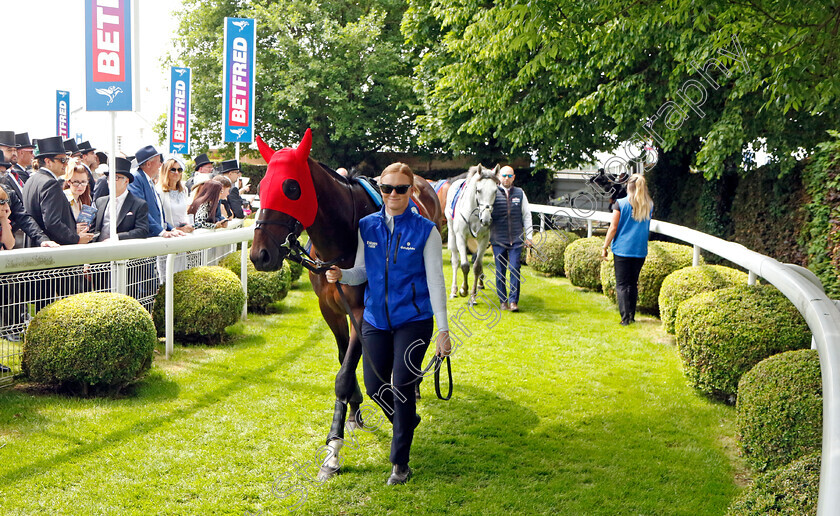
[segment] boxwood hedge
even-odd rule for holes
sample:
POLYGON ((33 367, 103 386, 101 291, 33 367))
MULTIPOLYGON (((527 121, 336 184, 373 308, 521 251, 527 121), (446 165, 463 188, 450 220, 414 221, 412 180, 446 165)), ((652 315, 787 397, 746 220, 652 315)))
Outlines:
POLYGON ((742 285, 699 294, 681 303, 676 316, 676 339, 684 365, 685 374, 692 382, 701 391, 733 401, 742 375, 764 358, 785 351, 808 348, 811 340, 811 334, 805 321, 793 305, 772 285, 742 285))
MULTIPOLYGON (((173 291, 174 295, 174 333, 181 341, 196 341, 215 342, 221 339, 225 328, 239 320, 245 300, 239 277, 229 270, 218 265, 208 267, 198 267, 179 272, 174 275, 173 291)), ((153 318, 159 334, 163 334, 165 327, 165 285, 161 285, 155 298, 153 312, 153 318)))
POLYGON ((819 358, 816 350, 806 349, 781 353, 763 360, 742 376, 738 388, 737 411, 737 423, 744 453, 750 463, 759 470, 774 469, 821 449, 822 439, 822 390, 819 358))
POLYGON ((589 289, 601 290, 600 268, 601 264, 601 253, 604 241, 604 237, 590 237, 575 240, 567 245, 564 255, 564 263, 566 274, 572 285, 589 289))
MULTIPOLYGON (((248 286, 248 310, 253 312, 266 313, 269 309, 271 303, 282 300, 287 296, 291 283, 291 270, 288 262, 284 261, 282 267, 276 271, 264 272, 257 270, 249 258, 247 262, 248 286)), ((239 278, 241 273, 241 251, 236 251, 223 258, 219 265, 230 270, 239 278)))
POLYGON ((780 469, 768 472, 760 477, 734 501, 727 511, 727 516, 803 516, 816 515, 819 489, 820 467, 821 458, 818 451, 780 469))
POLYGON ((140 377, 151 366, 156 337, 154 324, 147 311, 132 297, 114 293, 83 293, 59 300, 40 310, 29 325, 23 346, 22 371, 34 382, 81 388, 82 392, 87 393, 89 387, 115 391, 140 377))
MULTIPOLYGON (((659 292, 664 279, 670 274, 678 270, 692 265, 693 249, 689 246, 657 241, 651 241, 648 245, 648 254, 639 276, 637 310, 659 315, 659 292)), ((600 275, 604 294, 614 302, 616 302, 616 285, 613 254, 609 254, 609 259, 601 262, 600 275)))
POLYGON ((529 251, 527 255, 527 265, 533 267, 536 271, 553 276, 559 276, 564 275, 564 255, 567 245, 581 237, 571 232, 560 230, 551 230, 534 234, 532 240, 533 246, 529 251))
POLYGON ((661 319, 666 330, 669 334, 674 334, 674 322, 678 306, 683 301, 703 292, 711 291, 746 283, 748 278, 747 274, 732 268, 719 265, 703 265, 683 268, 668 275, 664 280, 661 287, 658 300, 661 319))

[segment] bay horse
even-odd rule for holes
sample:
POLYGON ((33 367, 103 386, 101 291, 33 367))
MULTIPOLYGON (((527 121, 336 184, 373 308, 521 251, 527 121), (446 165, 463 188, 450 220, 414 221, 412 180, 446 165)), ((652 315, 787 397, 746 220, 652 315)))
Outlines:
MULTIPOLYGON (((281 267, 284 259, 303 260, 307 266, 312 287, 318 297, 321 314, 335 337, 340 367, 335 378, 335 402, 333 418, 326 441, 332 456, 320 467, 319 480, 325 480, 339 472, 338 452, 343 444, 345 419, 351 429, 364 426, 359 408, 363 397, 356 376, 357 365, 362 354, 361 342, 354 327, 348 327, 348 314, 335 284, 327 282, 324 272, 333 264, 346 269, 354 265, 358 239, 359 219, 379 210, 361 184, 338 174, 309 156, 312 141, 311 130, 307 129, 297 149, 285 148, 275 152, 258 136, 257 142, 261 154, 268 164, 268 170, 260 185, 260 209, 249 257, 258 271, 273 271, 281 267), (304 258, 304 249, 296 240, 305 228, 312 247, 304 258), (312 267, 313 258, 318 267, 312 267)), ((420 213, 441 227, 442 212, 433 188, 421 176, 415 176, 415 193, 412 198, 420 213)), ((350 311, 356 320, 361 322, 364 309, 364 285, 356 286, 342 285, 350 311)))
POLYGON ((501 166, 497 165, 494 169, 489 169, 480 164, 469 168, 466 178, 454 182, 448 192, 445 207, 448 230, 448 247, 451 253, 452 279, 450 297, 466 296, 468 291, 468 279, 470 267, 468 256, 468 239, 471 235, 477 242, 476 252, 472 263, 473 275, 473 285, 469 293, 469 304, 473 306, 482 275, 483 267, 482 259, 490 239, 490 226, 492 222, 492 212, 499 183, 498 174, 501 166), (459 291, 457 283, 459 267, 463 275, 463 283, 459 291), (463 181, 463 191, 456 203, 454 198, 463 181), (454 208, 450 208, 454 202, 454 208))

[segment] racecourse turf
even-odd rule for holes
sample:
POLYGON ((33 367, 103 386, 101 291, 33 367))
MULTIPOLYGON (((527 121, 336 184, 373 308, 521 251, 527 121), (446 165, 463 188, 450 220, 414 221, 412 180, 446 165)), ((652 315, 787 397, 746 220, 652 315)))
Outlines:
MULTIPOLYGON (((407 514, 722 515, 749 475, 737 455, 733 408, 707 399, 687 386, 676 347, 657 319, 644 316, 633 327, 621 327, 616 309, 602 294, 576 289, 564 278, 545 278, 524 266, 521 312, 481 319, 464 312, 462 328, 451 328, 463 342, 452 358, 455 391, 451 401, 436 400, 431 381, 424 381, 419 409, 422 418, 412 450, 414 476, 406 486, 386 486, 391 426, 355 433, 356 444, 343 450, 344 472, 322 485, 309 479, 332 418, 336 347, 305 276, 271 316, 255 316, 229 329, 230 339, 219 346, 179 346, 169 362, 158 354, 148 378, 118 398, 82 398, 53 393, 22 382, 0 391, 0 513, 7 515, 159 515, 407 514)), ((449 302, 450 316, 466 305, 464 297, 449 302)), ((477 312, 488 312, 484 301, 477 312)))

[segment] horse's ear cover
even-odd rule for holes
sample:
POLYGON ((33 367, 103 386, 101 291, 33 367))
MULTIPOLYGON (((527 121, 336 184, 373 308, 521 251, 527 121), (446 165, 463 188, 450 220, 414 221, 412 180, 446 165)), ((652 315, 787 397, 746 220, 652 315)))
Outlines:
POLYGON ((312 142, 311 130, 307 129, 297 149, 285 148, 275 152, 258 136, 257 141, 260 152, 269 165, 266 175, 260 184, 260 199, 261 207, 286 214, 294 218, 307 228, 314 222, 318 209, 318 202, 310 169, 308 163, 312 142), (297 199, 290 199, 284 192, 284 182, 287 190, 291 181, 298 182, 300 194, 297 199))

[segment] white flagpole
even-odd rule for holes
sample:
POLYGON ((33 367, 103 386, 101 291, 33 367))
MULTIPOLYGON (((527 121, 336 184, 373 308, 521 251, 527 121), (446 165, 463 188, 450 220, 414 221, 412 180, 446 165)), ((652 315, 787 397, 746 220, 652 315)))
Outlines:
POLYGON ((110 225, 110 234, 109 238, 113 241, 118 241, 117 226, 116 197, 116 154, 117 150, 116 141, 116 111, 110 111, 111 123, 111 154, 109 158, 109 174, 108 178, 109 194, 109 201, 108 205, 110 225))

